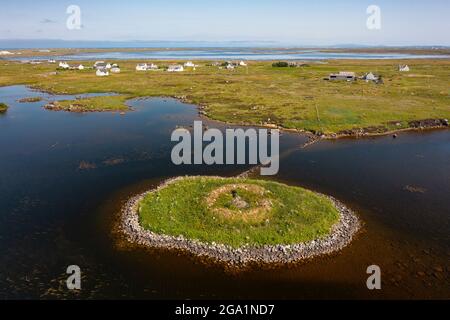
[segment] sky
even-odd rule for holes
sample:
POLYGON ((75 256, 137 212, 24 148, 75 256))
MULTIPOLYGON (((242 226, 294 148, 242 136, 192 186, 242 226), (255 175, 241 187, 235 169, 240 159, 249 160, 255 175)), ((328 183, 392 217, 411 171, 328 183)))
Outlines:
POLYGON ((51 1, 47 0, 21 0, 9 1, 1 0, 0 13, 0 39, 45 39, 111 41, 160 40, 181 41, 271 41, 301 45, 325 45, 348 44, 381 45, 450 45, 450 0, 316 0, 312 1, 294 0, 219 1, 197 0, 90 0, 51 1), (81 11, 81 29, 69 30, 66 25, 69 15, 66 11, 70 5, 78 5, 81 11), (366 27, 369 16, 366 11, 369 5, 376 5, 380 8, 381 18, 381 29, 371 30, 366 27))

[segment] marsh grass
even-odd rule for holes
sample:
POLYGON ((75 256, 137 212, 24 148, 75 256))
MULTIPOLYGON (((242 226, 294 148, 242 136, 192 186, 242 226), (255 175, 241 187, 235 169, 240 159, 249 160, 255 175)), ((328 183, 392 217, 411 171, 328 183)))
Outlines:
MULTIPOLYGON (((117 92, 119 96, 109 98, 106 107, 104 99, 91 99, 85 102, 91 109, 117 109, 126 108, 123 97, 164 96, 184 96, 186 101, 204 106, 204 113, 210 118, 236 124, 275 124, 285 128, 328 133, 335 133, 343 130, 376 126, 388 127, 391 122, 401 123, 399 129, 404 128, 408 121, 432 118, 450 118, 450 78, 449 74, 450 60, 446 59, 423 60, 335 60, 324 63, 312 63, 305 67, 293 68, 273 68, 271 62, 250 62, 248 68, 241 68, 231 71, 209 66, 207 61, 195 61, 201 67, 181 73, 153 72, 135 72, 136 61, 120 61, 121 73, 101 78, 96 76, 93 70, 78 71, 74 70, 55 72, 55 65, 48 64, 32 65, 0 60, 0 86, 19 84, 29 85, 52 92, 74 94, 102 92, 117 92), (353 71, 360 75, 370 71, 383 76, 384 84, 380 85, 359 81, 352 83, 322 80, 331 73, 341 71, 353 71), (412 68, 410 73, 401 73, 397 71, 398 64, 408 64, 412 68)), ((153 61, 161 66, 178 62, 153 61)), ((90 63, 79 61, 86 65, 90 63)))

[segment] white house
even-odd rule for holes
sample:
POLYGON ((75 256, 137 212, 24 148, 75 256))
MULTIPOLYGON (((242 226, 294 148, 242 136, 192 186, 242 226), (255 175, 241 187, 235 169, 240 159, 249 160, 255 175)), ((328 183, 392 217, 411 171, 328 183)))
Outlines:
POLYGON ((97 61, 95 62, 93 67, 96 69, 101 66, 101 65, 106 66, 105 62, 103 61, 97 61))
POLYGON ((97 68, 96 75, 100 77, 109 76, 109 73, 107 69, 105 68, 103 69, 99 68, 98 70, 97 68))
POLYGON ((235 68, 233 64, 227 64, 226 68, 229 70, 234 70, 235 68))
POLYGON ((410 70, 409 66, 407 65, 399 65, 399 71, 402 72, 409 72, 410 70))
POLYGON ((0 55, 13 55, 14 53, 4 50, 2 50, 1 52, 0 50, 0 55))
POLYGON ((356 80, 356 74, 353 72, 342 72, 342 71, 338 73, 337 74, 333 73, 329 76, 328 80, 341 80, 352 81, 356 80))
POLYGON ((113 66, 109 63, 107 63, 105 67, 107 69, 111 69, 112 67, 113 66))
POLYGON ((182 72, 184 71, 184 67, 181 65, 170 65, 167 70, 169 72, 182 72))
POLYGON ((379 76, 376 75, 371 72, 370 72, 364 76, 363 79, 367 81, 377 81, 379 80, 379 76))
POLYGON ((239 65, 242 66, 247 66, 247 63, 243 62, 245 61, 240 61, 239 65))
POLYGON ((115 66, 111 68, 110 71, 112 73, 120 73, 121 71, 121 69, 117 66, 115 66))
POLYGON ((84 70, 86 68, 81 64, 77 66, 76 69, 80 70, 84 70))
POLYGON ((141 64, 137 64, 136 69, 136 71, 146 71, 148 67, 146 63, 139 63, 141 64))
POLYGON ((151 63, 147 65, 147 70, 157 70, 158 68, 158 66, 156 64, 152 63, 151 63))
POLYGON ((66 62, 60 62, 59 65, 60 68, 65 69, 69 69, 70 67, 70 65, 66 62))
POLYGON ((48 63, 55 64, 56 62, 56 60, 50 59, 49 58, 48 63))
POLYGON ((189 61, 185 63, 184 66, 185 67, 195 67, 195 64, 191 61, 189 61))

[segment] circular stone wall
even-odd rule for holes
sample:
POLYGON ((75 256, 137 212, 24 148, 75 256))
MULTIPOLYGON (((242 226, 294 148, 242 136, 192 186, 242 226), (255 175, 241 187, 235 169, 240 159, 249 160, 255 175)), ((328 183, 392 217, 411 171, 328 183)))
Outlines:
POLYGON ((164 248, 185 250, 198 255, 206 256, 235 265, 251 262, 278 263, 291 262, 338 250, 348 244, 360 225, 358 219, 350 210, 333 198, 298 187, 293 187, 271 181, 236 178, 206 177, 182 177, 166 181, 157 188, 129 200, 123 211, 122 228, 132 241, 148 246, 164 248))

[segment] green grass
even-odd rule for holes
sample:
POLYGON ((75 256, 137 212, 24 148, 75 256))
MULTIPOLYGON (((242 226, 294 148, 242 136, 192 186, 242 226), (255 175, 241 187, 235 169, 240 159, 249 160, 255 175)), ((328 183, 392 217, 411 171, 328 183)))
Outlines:
MULTIPOLYGON (((336 133, 344 130, 377 126, 389 127, 389 122, 400 122, 404 128, 408 121, 432 118, 450 118, 450 59, 430 59, 426 60, 339 60, 297 68, 273 68, 271 62, 250 62, 248 68, 238 68, 234 71, 222 70, 208 65, 208 61, 196 61, 200 66, 196 71, 190 70, 182 73, 152 72, 135 72, 135 66, 138 61, 120 61, 121 73, 101 78, 96 76, 93 70, 76 71, 71 70, 54 73, 56 66, 50 64, 32 65, 0 60, 0 86, 19 84, 25 84, 53 92, 75 94, 101 92, 118 92, 120 96, 110 98, 107 103, 125 108, 123 97, 162 96, 184 96, 189 102, 205 106, 204 110, 210 118, 236 124, 275 124, 286 128, 328 133, 336 133), (353 71, 360 75, 370 71, 381 74, 384 80, 383 86, 361 81, 354 83, 324 81, 330 72, 353 71), (401 73, 396 70, 399 63, 411 65, 411 73, 401 73)), ((95 99, 88 105, 102 110, 106 107, 101 99, 95 99)), ((176 62, 153 61, 161 66, 176 62)), ((87 66, 91 63, 79 61, 87 66)))
POLYGON ((289 244, 305 242, 326 236, 330 233, 331 228, 339 219, 339 213, 330 200, 326 197, 298 187, 291 187, 277 182, 235 178, 219 179, 214 177, 188 177, 177 181, 155 192, 149 193, 139 205, 140 222, 143 227, 156 233, 177 236, 182 235, 187 238, 210 243, 215 242, 237 247, 247 244, 260 245, 289 244), (213 206, 208 206, 206 199, 211 191, 224 185, 233 183, 242 183, 260 186, 267 190, 263 198, 272 202, 272 208, 262 221, 250 222, 239 219, 230 219, 221 215, 214 211, 217 207, 230 209, 237 215, 245 214, 246 210, 253 209, 262 197, 239 189, 237 194, 248 202, 249 208, 241 211, 229 204, 232 198, 231 194, 222 194, 217 200, 213 206))
POLYGON ((58 104, 62 110, 78 112, 101 111, 127 111, 129 108, 125 104, 127 97, 125 96, 99 96, 97 97, 93 97, 74 100, 69 100, 59 101, 58 104))
POLYGON ((0 113, 6 112, 6 111, 8 108, 8 106, 4 103, 0 103, 0 113))
POLYGON ((42 101, 42 97, 25 97, 27 98, 22 98, 18 100, 18 102, 23 103, 31 103, 38 102, 42 101))

